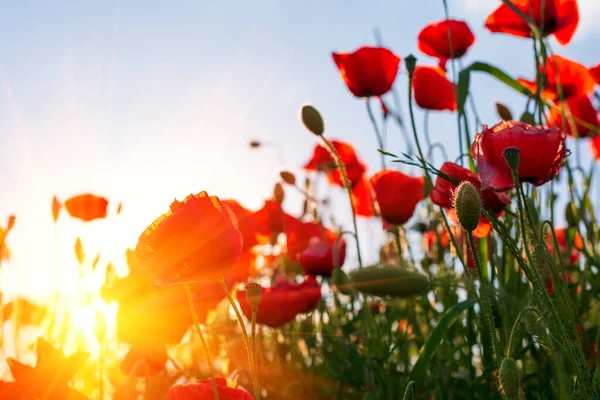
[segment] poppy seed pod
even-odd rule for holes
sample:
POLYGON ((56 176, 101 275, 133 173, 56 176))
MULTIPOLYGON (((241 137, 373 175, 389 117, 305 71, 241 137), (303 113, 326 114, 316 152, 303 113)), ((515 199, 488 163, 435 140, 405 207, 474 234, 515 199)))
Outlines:
POLYGON ((281 171, 280 174, 281 179, 287 184, 291 185, 295 185, 296 183, 296 179, 293 173, 292 173, 288 171, 281 171))
POLYGON ((414 55, 411 54, 405 58, 405 62, 407 70, 409 74, 409 76, 412 75, 415 69, 417 59, 416 58, 414 55))
POLYGON ((504 395, 505 400, 519 400, 519 389, 520 381, 518 368, 515 361, 511 358, 505 358, 502 362, 499 371, 499 378, 502 388, 504 395))
POLYGON ((324 123, 322 118, 319 112, 316 108, 311 105, 306 104, 301 107, 300 114, 300 118, 304 125, 309 131, 318 136, 322 136, 324 132, 324 123))
POLYGON ((505 159, 508 166, 513 170, 517 170, 519 165, 520 159, 520 151, 518 148, 512 147, 507 147, 503 152, 503 156, 505 159))
POLYGON ((454 200, 454 206, 460 226, 466 231, 471 232, 477 228, 481 215, 482 209, 481 198, 477 189, 470 183, 465 181, 460 184, 456 192, 454 200))
POLYGON ((251 306, 253 310, 257 309, 260 303, 262 294, 262 288, 260 284, 254 283, 250 283, 245 286, 246 297, 247 303, 251 306))

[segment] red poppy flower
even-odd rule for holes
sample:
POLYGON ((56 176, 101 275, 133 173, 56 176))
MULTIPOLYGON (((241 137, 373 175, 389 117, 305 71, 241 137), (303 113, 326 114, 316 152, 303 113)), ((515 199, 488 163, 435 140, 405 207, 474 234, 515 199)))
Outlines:
POLYGON ((589 69, 590 74, 593 76, 597 84, 600 84, 600 62, 598 65, 589 69))
POLYGON ((363 175, 362 177, 352 189, 351 192, 353 208, 356 216, 367 217, 372 217, 378 215, 375 203, 375 195, 371 184, 368 178, 363 175))
POLYGON ((373 176, 370 180, 376 195, 377 201, 382 218, 391 224, 401 225, 407 222, 412 216, 418 203, 424 198, 424 177, 412 177, 395 170, 389 169, 383 169, 373 176))
MULTIPOLYGON (((578 232, 572 231, 568 228, 557 228, 555 231, 556 237, 561 255, 563 258, 567 258, 571 264, 575 264, 579 259, 580 252, 576 248, 583 249, 583 241, 578 232)), ((546 232, 545 238, 550 254, 554 254, 554 242, 551 232, 546 232)))
MULTIPOLYGON (((270 288, 261 288, 262 295, 256 318, 257 323, 269 326, 275 328, 281 327, 294 319, 296 315, 309 312, 317 306, 321 299, 321 289, 317 281, 313 278, 309 276, 300 284, 292 283, 282 279, 276 280, 275 284, 270 288)), ((250 320, 252 316, 252 310, 246 299, 245 290, 237 291, 237 298, 244 315, 250 320)))
POLYGON ((475 41, 475 37, 466 22, 462 21, 449 19, 427 25, 418 35, 418 46, 419 50, 426 54, 443 60, 455 58, 459 58, 465 55, 467 51, 475 41), (451 38, 451 47, 450 44, 450 36, 451 38))
MULTIPOLYGON (((205 399, 209 399, 213 398, 213 389, 211 379, 207 379, 203 381, 193 381, 171 387, 164 397, 164 400, 184 400, 205 399)), ((217 377, 215 379, 220 400, 255 400, 252 395, 240 386, 229 383, 225 378, 217 377)))
POLYGON ((288 231, 292 226, 298 222, 296 218, 284 212, 280 203, 274 200, 270 199, 265 201, 264 206, 259 210, 253 213, 253 218, 255 223, 257 236, 258 241, 262 244, 270 243, 278 234, 288 231))
POLYGON ((108 203, 107 199, 91 194, 84 194, 72 197, 65 201, 64 205, 68 212, 72 217, 80 219, 83 221, 88 222, 97 219, 105 218, 107 214, 107 209, 108 203))
POLYGON ((591 146, 592 153, 595 159, 598 160, 600 159, 600 135, 593 137, 590 142, 591 146))
POLYGON ((443 111, 444 110, 456 111, 456 102, 454 88, 454 84, 446 78, 446 73, 440 66, 417 66, 414 71, 413 82, 414 97, 417 105, 423 109, 443 111))
MULTIPOLYGON (((543 98, 553 101, 557 101, 561 98, 559 88, 562 92, 562 98, 566 99, 583 95, 588 95, 592 93, 595 87, 596 83, 591 73, 584 65, 572 60, 556 55, 547 58, 546 67, 547 84, 541 94, 543 98)), ((517 80, 529 89, 532 93, 536 93, 537 88, 535 82, 522 79, 517 80)), ((544 68, 540 65, 540 72, 544 68)))
MULTIPOLYGON (((569 43, 577 27, 579 20, 579 14, 576 0, 513 0, 512 3, 525 14, 532 18, 535 25, 541 28, 544 36, 553 34, 557 40, 561 45, 565 45, 569 43)), ((529 27, 525 21, 505 4, 501 4, 493 13, 489 15, 486 21, 485 26, 489 31, 503 33, 520 37, 531 37, 531 32, 529 27)))
POLYGON ((236 217, 238 222, 238 226, 243 238, 243 249, 246 250, 257 244, 256 233, 256 225, 253 214, 252 212, 241 205, 235 200, 223 200, 223 203, 227 205, 232 210, 236 217))
POLYGON ((306 275, 315 276, 319 275, 324 276, 331 276, 334 267, 341 268, 345 260, 346 252, 346 244, 343 237, 336 241, 326 241, 314 236, 310 242, 307 248, 302 251, 300 255, 299 260, 303 270, 306 275))
MULTIPOLYGON (((482 190, 482 184, 479 177, 469 170, 451 162, 445 162, 440 169, 441 172, 453 178, 459 182, 468 181, 479 191, 483 204, 499 216, 502 213, 505 205, 510 204, 510 198, 501 193, 497 193, 489 189, 482 190)), ((448 180, 441 176, 437 176, 430 198, 433 203, 449 210, 448 214, 453 221, 458 223, 458 219, 454 210, 453 197, 458 185, 448 180)), ((485 237, 491 230, 491 226, 486 218, 482 216, 479 225, 473 233, 475 237, 485 237)))
MULTIPOLYGON (((0 397, 4 399, 27 400, 42 398, 50 400, 84 400, 88 398, 68 387, 68 383, 90 354, 83 352, 76 352, 69 357, 65 356, 44 339, 40 338, 37 342, 37 360, 35 368, 8 357, 7 361, 13 376, 16 381, 8 386, 4 385, 0 389, 11 391, 11 387, 18 396, 14 397, 0 397)), ((1 390, 0 394, 5 395, 1 390)))
MULTIPOLYGON (((326 173, 329 179, 330 183, 338 186, 343 187, 343 183, 342 176, 328 150, 324 145, 318 144, 315 148, 312 156, 308 163, 303 168, 308 171, 320 171, 326 173)), ((350 186, 353 187, 361 180, 363 174, 366 170, 365 165, 359 161, 353 146, 345 142, 334 140, 329 141, 335 149, 339 156, 341 161, 344 165, 350 186)))
POLYGON ((381 96, 390 91, 395 80, 399 68, 400 58, 388 49, 381 47, 362 47, 351 53, 332 53, 333 58, 342 77, 348 88, 354 96, 359 97, 381 96))
POLYGON ((287 249, 289 257, 294 260, 299 260, 301 254, 309 245, 312 239, 317 238, 332 243, 337 236, 337 233, 331 231, 323 226, 322 224, 313 222, 298 222, 291 227, 287 232, 287 249))
POLYGON ((238 261, 242 250, 242 235, 239 230, 237 220, 231 209, 216 197, 210 196, 204 191, 196 195, 190 195, 182 202, 175 200, 170 207, 170 211, 155 220, 141 235, 135 251, 139 266, 159 285, 169 285, 186 282, 216 279, 224 277, 238 261))
POLYGON ((125 374, 142 378, 154 375, 162 371, 164 368, 168 358, 166 348, 146 348, 138 346, 133 346, 125 356, 120 365, 121 371, 125 374))
POLYGON ((559 129, 533 126, 517 121, 503 121, 490 128, 484 125, 482 132, 477 134, 471 149, 473 155, 476 159, 483 188, 491 188, 497 191, 505 191, 514 187, 512 173, 503 156, 504 150, 509 147, 514 147, 520 149, 520 162, 518 168, 518 174, 520 182, 528 182, 538 186, 556 177, 568 152, 565 146, 565 137, 559 129))
POLYGON ((568 98, 565 102, 567 107, 564 109, 565 115, 569 111, 574 119, 571 121, 568 117, 563 122, 563 117, 558 109, 552 108, 548 116, 549 125, 565 131, 568 135, 576 137, 585 137, 589 134, 595 135, 597 133, 588 126, 585 126, 575 120, 576 119, 597 128, 600 127, 600 123, 597 111, 595 110, 589 97, 585 95, 568 98), (576 132, 572 131, 575 126, 576 132))

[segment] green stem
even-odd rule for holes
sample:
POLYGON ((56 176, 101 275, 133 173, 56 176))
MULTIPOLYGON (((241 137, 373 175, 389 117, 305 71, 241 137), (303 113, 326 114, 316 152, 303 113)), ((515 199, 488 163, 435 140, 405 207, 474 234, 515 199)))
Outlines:
MULTIPOLYGON (((373 113, 371 106, 370 98, 367 98, 366 102, 366 106, 369 117, 374 129, 377 140, 379 147, 382 151, 385 151, 385 148, 381 134, 373 113)), ((380 152, 381 164, 384 170, 386 166, 384 155, 380 152)))
POLYGON ((202 333, 198 316, 195 307, 193 300, 189 283, 183 283, 189 308, 191 313, 195 328, 201 340, 202 345, 206 356, 209 368, 211 379, 213 391, 214 399, 219 400, 219 395, 216 384, 215 377, 214 368, 212 358, 203 334, 202 333))
MULTIPOLYGON (((256 350, 256 325, 257 309, 255 306, 252 310, 251 333, 251 345, 254 365, 253 366, 255 372, 257 384, 258 388, 260 388, 259 374, 258 361, 256 350)), ((256 387, 255 389, 255 398, 260 400, 260 392, 256 392, 256 387)))
POLYGON ((227 287, 223 278, 222 277, 219 281, 223 290, 225 293, 235 313, 242 331, 243 336, 245 345, 247 351, 249 366, 251 371, 253 382, 253 387, 255 395, 260 392, 259 389, 256 374, 254 367, 252 349, 250 346, 249 338, 247 332, 243 319, 240 312, 233 299, 227 287))
POLYGON ((428 185, 431 185, 432 181, 428 168, 425 162, 424 154, 421 147, 418 136, 417 131, 414 114, 413 105, 413 94, 412 87, 414 75, 413 70, 409 71, 408 94, 409 100, 408 104, 409 108, 409 113, 413 134, 416 144, 421 163, 425 172, 428 185))
POLYGON ((467 231, 467 235, 475 263, 480 283, 480 293, 479 297, 480 303, 484 317, 484 326, 486 324, 492 339, 493 349, 492 359, 496 366, 500 365, 498 361, 502 355, 495 330, 495 325, 488 292, 488 285, 483 273, 483 269, 475 246, 475 242, 471 231, 467 231))

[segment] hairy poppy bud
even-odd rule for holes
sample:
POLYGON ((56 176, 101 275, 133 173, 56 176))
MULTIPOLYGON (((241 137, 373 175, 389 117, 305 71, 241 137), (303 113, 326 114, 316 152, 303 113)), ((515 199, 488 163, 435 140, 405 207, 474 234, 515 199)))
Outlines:
POLYGON ((262 294, 262 288, 260 284, 254 283, 248 283, 245 287, 246 297, 247 302, 251 306, 253 310, 257 309, 260 303, 262 294))
POLYGON ((496 109, 496 111, 500 118, 504 120, 511 120, 513 119, 511 111, 504 105, 501 103, 497 102, 495 103, 496 109))
POLYGON ((261 143, 259 141, 253 140, 252 142, 251 140, 249 144, 251 148, 257 148, 261 146, 261 143))
POLYGON ((307 129, 311 132, 318 136, 322 136, 324 132, 324 123, 322 118, 319 112, 316 108, 311 105, 306 104, 302 106, 300 112, 300 116, 301 120, 307 129))
POLYGON ((505 159, 508 166, 513 170, 517 170, 520 160, 520 151, 518 148, 512 147, 507 147, 503 152, 503 156, 505 159))
POLYGON ((529 112, 525 112, 521 115, 520 120, 520 121, 526 123, 530 125, 535 125, 535 118, 533 114, 529 112))
POLYGON ((428 278, 418 273, 405 269, 397 267, 389 267, 372 266, 352 271, 348 277, 354 289, 367 294, 378 296, 385 296, 403 298, 426 293, 429 286, 428 278))
POLYGON ((405 58, 405 62, 409 75, 412 75, 414 71, 416 64, 417 59, 416 58, 414 55, 411 54, 405 58))
POLYGON ((296 184, 296 180, 295 175, 288 171, 281 171, 280 174, 281 179, 286 183, 290 185, 294 185, 296 184))
POLYGON ((274 199, 278 204, 282 204, 284 199, 285 195, 282 185, 280 183, 276 183, 274 187, 274 191, 273 193, 274 199))
POLYGON ((343 270, 339 268, 335 268, 332 273, 332 279, 335 286, 341 293, 348 295, 352 294, 352 286, 347 275, 343 270))
POLYGON ((454 200, 454 208, 460 224, 462 228, 466 231, 472 232, 478 225, 481 217, 482 207, 481 200, 478 190, 470 183, 464 180, 457 189, 454 200))
POLYGON ((499 378, 502 388, 504 395, 504 399, 509 400, 519 400, 519 391, 520 381, 518 368, 515 361, 511 358, 505 358, 502 362, 499 371, 499 378))
POLYGON ((573 202, 569 202, 566 207, 565 210, 565 217, 567 224, 568 222, 569 227, 576 227, 578 218, 577 217, 577 209, 574 203, 573 202))

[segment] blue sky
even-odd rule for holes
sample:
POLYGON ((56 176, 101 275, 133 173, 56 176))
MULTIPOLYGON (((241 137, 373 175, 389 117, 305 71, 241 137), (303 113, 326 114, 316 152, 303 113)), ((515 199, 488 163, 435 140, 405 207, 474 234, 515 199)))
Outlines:
MULTIPOLYGON (((0 221, 13 212, 18 221, 8 241, 16 257, 2 268, 2 285, 8 292, 47 293, 54 289, 54 235, 49 206, 54 193, 62 199, 83 192, 93 192, 109 197, 111 218, 84 226, 63 216, 59 222, 58 256, 61 261, 61 291, 74 287, 73 243, 80 234, 91 258, 102 248, 104 263, 112 259, 122 266, 124 249, 135 245, 138 235, 154 218, 167 210, 171 200, 204 190, 224 198, 234 197, 251 209, 258 208, 270 194, 280 166, 273 149, 249 151, 247 144, 250 139, 276 142, 284 152, 286 169, 298 172, 316 143, 296 119, 299 106, 307 101, 317 106, 325 117, 328 137, 342 139, 353 143, 373 174, 379 165, 376 143, 363 101, 351 97, 331 59, 330 51, 351 51, 362 45, 374 44, 373 29, 379 27, 385 44, 403 58, 413 52, 422 64, 435 61, 417 52, 416 35, 423 26, 444 16, 441 0, 402 1, 206 2, 106 1, 99 2, 37 1, 9 2, 0 11, 0 208, 0 221), (123 215, 114 218, 114 211, 118 202, 124 202, 123 215)), ((478 39, 464 61, 485 60, 514 75, 532 76, 533 64, 530 41, 484 31, 483 19, 500 1, 488 0, 449 0, 451 16, 467 20, 478 39)), ((580 1, 582 26, 566 49, 555 45, 554 51, 590 66, 600 61, 598 48, 600 7, 595 0, 580 1)), ((496 100, 509 105, 518 116, 525 100, 488 77, 473 77, 474 98, 484 123, 497 123, 493 105, 496 100)), ((432 140, 444 142, 453 159, 457 152, 455 115, 439 112, 429 118, 432 140)), ((405 149, 400 132, 390 124, 388 150, 394 153, 405 149)), ((403 65, 396 84, 405 106, 407 74, 403 65)), ((335 203, 342 221, 348 223, 346 202, 339 194, 335 203)), ((374 233, 367 240, 378 241, 378 223, 360 223, 374 233)), ((290 191, 289 211, 297 211, 300 199, 290 191)), ((418 111, 419 127, 424 116, 418 111)))

